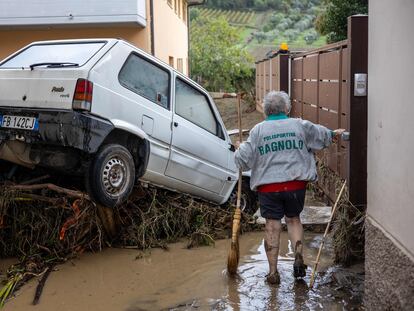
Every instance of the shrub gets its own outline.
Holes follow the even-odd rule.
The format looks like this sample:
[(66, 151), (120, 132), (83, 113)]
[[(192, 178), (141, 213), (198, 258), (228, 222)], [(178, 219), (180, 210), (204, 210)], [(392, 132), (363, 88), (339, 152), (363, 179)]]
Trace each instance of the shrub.
[(309, 45), (316, 41), (317, 40), (319, 36), (317, 32), (313, 29), (311, 29), (304, 34), (304, 38), (305, 42)]

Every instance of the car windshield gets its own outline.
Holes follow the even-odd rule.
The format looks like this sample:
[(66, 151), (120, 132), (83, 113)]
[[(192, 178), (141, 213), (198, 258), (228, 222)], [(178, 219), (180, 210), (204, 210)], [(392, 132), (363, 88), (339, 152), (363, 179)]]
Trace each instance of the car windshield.
[(46, 64), (43, 66), (47, 68), (47, 64), (56, 63), (61, 63), (65, 64), (70, 63), (77, 64), (82, 66), (88, 62), (107, 42), (89, 42), (81, 43), (65, 43), (43, 44), (32, 45), (22, 51), (10, 59), (4, 62), (0, 66), (2, 68), (27, 68), (34, 64)]

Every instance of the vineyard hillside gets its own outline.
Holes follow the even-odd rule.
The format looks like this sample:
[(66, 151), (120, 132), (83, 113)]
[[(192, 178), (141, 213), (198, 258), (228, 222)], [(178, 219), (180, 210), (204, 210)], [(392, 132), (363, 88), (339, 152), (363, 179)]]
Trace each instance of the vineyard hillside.
[[(291, 50), (307, 50), (318, 47), (326, 44), (326, 37), (319, 35), (316, 31), (314, 25), (317, 16), (320, 11), (320, 6), (310, 3), (308, 6), (303, 5), (299, 7), (291, 7), (280, 10), (271, 9), (263, 10), (257, 10), (253, 8), (247, 9), (227, 9), (208, 7), (193, 8), (191, 14), (192, 20), (199, 17), (210, 18), (218, 18), (223, 17), (231, 26), (236, 27), (240, 36), (240, 45), (247, 48), (250, 53), (257, 60), (264, 58), (268, 51), (277, 49), (281, 42), (287, 42)], [(196, 27), (196, 23), (191, 24)]]

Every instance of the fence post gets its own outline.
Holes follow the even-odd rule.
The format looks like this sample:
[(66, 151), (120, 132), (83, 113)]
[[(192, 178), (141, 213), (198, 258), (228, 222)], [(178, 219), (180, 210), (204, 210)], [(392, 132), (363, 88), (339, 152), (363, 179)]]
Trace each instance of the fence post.
[(284, 91), (289, 94), (289, 78), (290, 80), (289, 73), (289, 55), (287, 54), (279, 54), (278, 57), (277, 55), (278, 59), (279, 65), (278, 63), (279, 72), (278, 79), (279, 77), (278, 90), (280, 91)]
[(368, 16), (364, 15), (355, 15), (348, 18), (348, 39), (349, 61), (349, 94), (350, 130), (351, 136), (349, 150), (349, 199), (354, 205), (362, 208), (366, 206), (367, 198), (367, 127), (368, 117), (367, 96), (354, 96), (354, 87), (355, 81), (354, 77), (356, 73), (368, 73)]
[(304, 111), (304, 102), (303, 98), (304, 94), (304, 58), (302, 55), (301, 60), (301, 100), (300, 104), (301, 108), (301, 113), (300, 118), (304, 118), (303, 109)]
[(317, 70), (316, 93), (316, 115), (316, 120), (319, 125), (320, 122), (320, 100), (319, 96), (320, 92), (320, 52), (318, 52), (317, 55)]

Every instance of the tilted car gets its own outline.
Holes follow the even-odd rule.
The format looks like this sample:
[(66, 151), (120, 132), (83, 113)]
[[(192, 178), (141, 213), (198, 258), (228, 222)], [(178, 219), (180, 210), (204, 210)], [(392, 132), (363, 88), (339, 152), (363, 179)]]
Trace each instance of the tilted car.
[(234, 163), (234, 149), (215, 104), (207, 92), (196, 83), (167, 65), (123, 40), (113, 39), (94, 39), (90, 40), (70, 40), (35, 42), (18, 51), (0, 63), (0, 159), (28, 167), (42, 166), (72, 174), (85, 175), (86, 185), (91, 196), (100, 203), (107, 206), (113, 206), (126, 200), (136, 182), (141, 181), (192, 195), (219, 204), (227, 201), (237, 181), (238, 171)]

